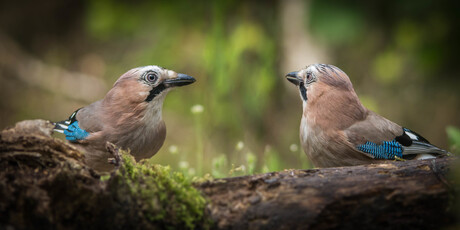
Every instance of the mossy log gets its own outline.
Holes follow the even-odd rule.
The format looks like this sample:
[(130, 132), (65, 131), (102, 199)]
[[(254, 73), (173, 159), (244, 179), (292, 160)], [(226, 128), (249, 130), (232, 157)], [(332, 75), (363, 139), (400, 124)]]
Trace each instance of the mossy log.
[(0, 229), (83, 229), (141, 229), (184, 228), (243, 229), (337, 229), (438, 229), (452, 224), (454, 217), (450, 210), (454, 197), (454, 183), (446, 177), (453, 159), (448, 157), (432, 160), (397, 162), (349, 167), (302, 170), (289, 170), (258, 175), (212, 180), (191, 185), (179, 175), (171, 173), (173, 180), (161, 175), (168, 170), (157, 166), (152, 167), (142, 162), (138, 164), (131, 162), (132, 158), (120, 157), (117, 149), (112, 146), (108, 149), (115, 154), (115, 162), (120, 164), (117, 170), (106, 176), (102, 176), (88, 167), (83, 156), (77, 149), (65, 142), (50, 136), (52, 127), (51, 123), (41, 120), (19, 122), (15, 127), (3, 130), (0, 135)]

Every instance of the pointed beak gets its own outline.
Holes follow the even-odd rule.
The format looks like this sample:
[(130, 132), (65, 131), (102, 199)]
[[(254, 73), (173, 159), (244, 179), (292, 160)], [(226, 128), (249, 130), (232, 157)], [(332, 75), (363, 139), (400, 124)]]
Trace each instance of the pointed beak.
[(192, 77), (188, 75), (180, 73), (178, 73), (176, 78), (168, 79), (164, 81), (165, 86), (168, 87), (176, 87), (188, 85), (193, 83), (196, 81), (195, 78)]
[(286, 79), (297, 86), (300, 84), (301, 80), (298, 76), (298, 72), (291, 72), (286, 75)]

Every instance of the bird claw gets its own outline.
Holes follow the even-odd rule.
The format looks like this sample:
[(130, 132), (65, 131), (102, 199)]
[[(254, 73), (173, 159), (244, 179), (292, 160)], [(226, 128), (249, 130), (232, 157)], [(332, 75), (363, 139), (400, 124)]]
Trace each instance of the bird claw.
[(118, 167), (121, 165), (122, 159), (119, 149), (116, 145), (110, 142), (107, 142), (106, 144), (106, 148), (109, 153), (115, 157), (111, 158), (108, 158), (108, 163), (111, 164), (116, 165), (114, 166)]
[(394, 161), (407, 161), (405, 159), (395, 156), (394, 159), (395, 157)]

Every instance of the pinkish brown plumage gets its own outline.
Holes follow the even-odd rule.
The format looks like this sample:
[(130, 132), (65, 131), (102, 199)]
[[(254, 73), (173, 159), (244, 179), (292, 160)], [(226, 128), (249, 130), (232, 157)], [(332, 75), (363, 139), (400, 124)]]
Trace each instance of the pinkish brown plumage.
[(130, 70), (121, 76), (115, 83), (113, 87), (102, 100), (93, 103), (74, 112), (71, 117), (67, 120), (56, 123), (56, 131), (65, 133), (68, 140), (84, 151), (88, 165), (100, 171), (107, 171), (114, 167), (108, 163), (109, 154), (106, 150), (106, 143), (111, 142), (124, 149), (129, 149), (134, 157), (138, 160), (150, 157), (157, 153), (163, 144), (166, 134), (166, 127), (162, 117), (162, 106), (165, 97), (172, 87), (185, 85), (193, 83), (195, 79), (187, 75), (179, 73), (156, 66), (146, 66)]
[(287, 79), (298, 87), (303, 104), (303, 110), (300, 131), (301, 144), (308, 157), (316, 167), (326, 167), (355, 165), (378, 162), (384, 160), (424, 159), (446, 154), (447, 152), (432, 145), (425, 139), (416, 133), (380, 116), (364, 107), (355, 92), (348, 76), (341, 70), (335, 66), (322, 64), (313, 64), (297, 72), (292, 72), (286, 75)]

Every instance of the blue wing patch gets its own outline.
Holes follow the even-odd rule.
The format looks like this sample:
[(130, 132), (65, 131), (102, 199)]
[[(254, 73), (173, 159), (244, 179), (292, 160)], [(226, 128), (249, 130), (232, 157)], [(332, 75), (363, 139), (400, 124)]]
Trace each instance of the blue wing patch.
[(71, 124), (70, 124), (66, 130), (64, 130), (64, 134), (66, 135), (66, 139), (72, 142), (75, 142), (79, 140), (84, 140), (89, 134), (88, 132), (83, 129), (80, 128), (78, 124), (78, 121), (76, 121)]
[(393, 141), (383, 141), (382, 144), (378, 145), (372, 142), (367, 141), (366, 143), (361, 145), (357, 146), (357, 149), (361, 151), (369, 154), (373, 156), (374, 158), (379, 159), (389, 159), (394, 160), (396, 156), (397, 157), (402, 158), (403, 147), (395, 140), (391, 140)]

